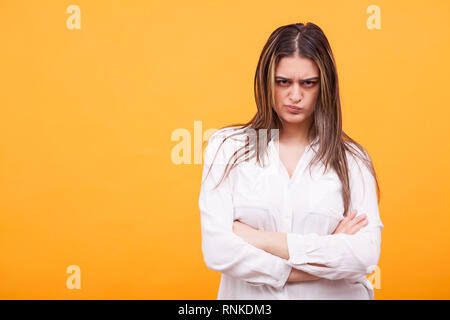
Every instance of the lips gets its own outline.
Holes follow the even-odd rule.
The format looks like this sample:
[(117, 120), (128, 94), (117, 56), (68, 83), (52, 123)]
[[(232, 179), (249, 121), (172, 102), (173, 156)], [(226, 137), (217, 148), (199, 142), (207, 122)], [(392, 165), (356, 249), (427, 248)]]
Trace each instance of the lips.
[(285, 106), (288, 110), (292, 112), (297, 113), (301, 111), (302, 111), (303, 108), (297, 107), (298, 106), (289, 105), (285, 105)]

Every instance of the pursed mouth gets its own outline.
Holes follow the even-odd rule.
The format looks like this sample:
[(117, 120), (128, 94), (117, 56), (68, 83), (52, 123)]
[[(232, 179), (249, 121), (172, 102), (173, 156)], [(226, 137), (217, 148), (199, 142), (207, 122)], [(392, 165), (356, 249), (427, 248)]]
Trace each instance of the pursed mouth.
[(301, 108), (297, 106), (289, 105), (285, 105), (285, 107), (287, 107), (291, 109), (298, 110), (299, 111), (303, 109), (304, 108)]

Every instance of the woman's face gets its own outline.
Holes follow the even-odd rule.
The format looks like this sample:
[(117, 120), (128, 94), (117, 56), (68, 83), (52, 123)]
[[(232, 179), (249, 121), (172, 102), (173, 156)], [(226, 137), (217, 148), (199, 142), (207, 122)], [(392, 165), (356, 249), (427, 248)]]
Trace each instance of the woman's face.
[[(279, 62), (275, 71), (275, 110), (283, 123), (296, 124), (312, 119), (312, 115), (314, 111), (316, 100), (320, 90), (319, 70), (314, 62), (310, 59), (303, 58), (297, 55), (290, 57), (283, 57)], [(289, 105), (298, 107), (301, 109), (292, 109), (286, 106)]]

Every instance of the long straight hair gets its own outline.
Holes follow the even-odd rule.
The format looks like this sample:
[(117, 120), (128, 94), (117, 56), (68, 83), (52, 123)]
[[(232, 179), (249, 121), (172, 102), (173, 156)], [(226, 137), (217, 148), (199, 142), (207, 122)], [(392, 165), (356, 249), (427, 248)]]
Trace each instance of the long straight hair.
[[(378, 204), (380, 200), (380, 190), (377, 177), (369, 154), (361, 145), (347, 135), (342, 129), (342, 116), (337, 71), (334, 57), (328, 41), (322, 30), (312, 22), (291, 24), (279, 27), (270, 35), (260, 55), (254, 79), (254, 94), (257, 107), (257, 112), (249, 122), (232, 124), (221, 128), (229, 128), (240, 131), (225, 137), (218, 149), (226, 140), (238, 134), (247, 133), (246, 143), (232, 155), (217, 186), (228, 176), (230, 171), (242, 161), (247, 161), (255, 157), (259, 164), (268, 148), (267, 140), (261, 144), (260, 135), (256, 135), (256, 139), (249, 140), (250, 133), (265, 129), (270, 141), (272, 129), (280, 129), (283, 125), (274, 108), (275, 104), (274, 92), (275, 74), (276, 68), (281, 58), (294, 56), (296, 53), (315, 62), (319, 70), (320, 84), (320, 93), (317, 98), (312, 122), (307, 134), (311, 140), (318, 137), (318, 150), (309, 164), (309, 168), (320, 161), (324, 164), (324, 172), (329, 167), (335, 170), (342, 184), (342, 197), (344, 204), (344, 216), (347, 216), (351, 199), (346, 152), (361, 159), (370, 171), (376, 182)], [(208, 174), (212, 168), (211, 164)]]

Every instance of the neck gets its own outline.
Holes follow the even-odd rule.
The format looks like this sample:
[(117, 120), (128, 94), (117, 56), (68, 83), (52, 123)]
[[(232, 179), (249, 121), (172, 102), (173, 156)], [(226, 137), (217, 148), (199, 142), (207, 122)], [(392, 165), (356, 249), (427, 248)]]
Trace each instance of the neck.
[(306, 145), (310, 143), (310, 137), (307, 136), (309, 127), (311, 122), (302, 122), (297, 124), (284, 123), (280, 131), (280, 135), (279, 140), (284, 144), (289, 144), (293, 145), (296, 144)]

